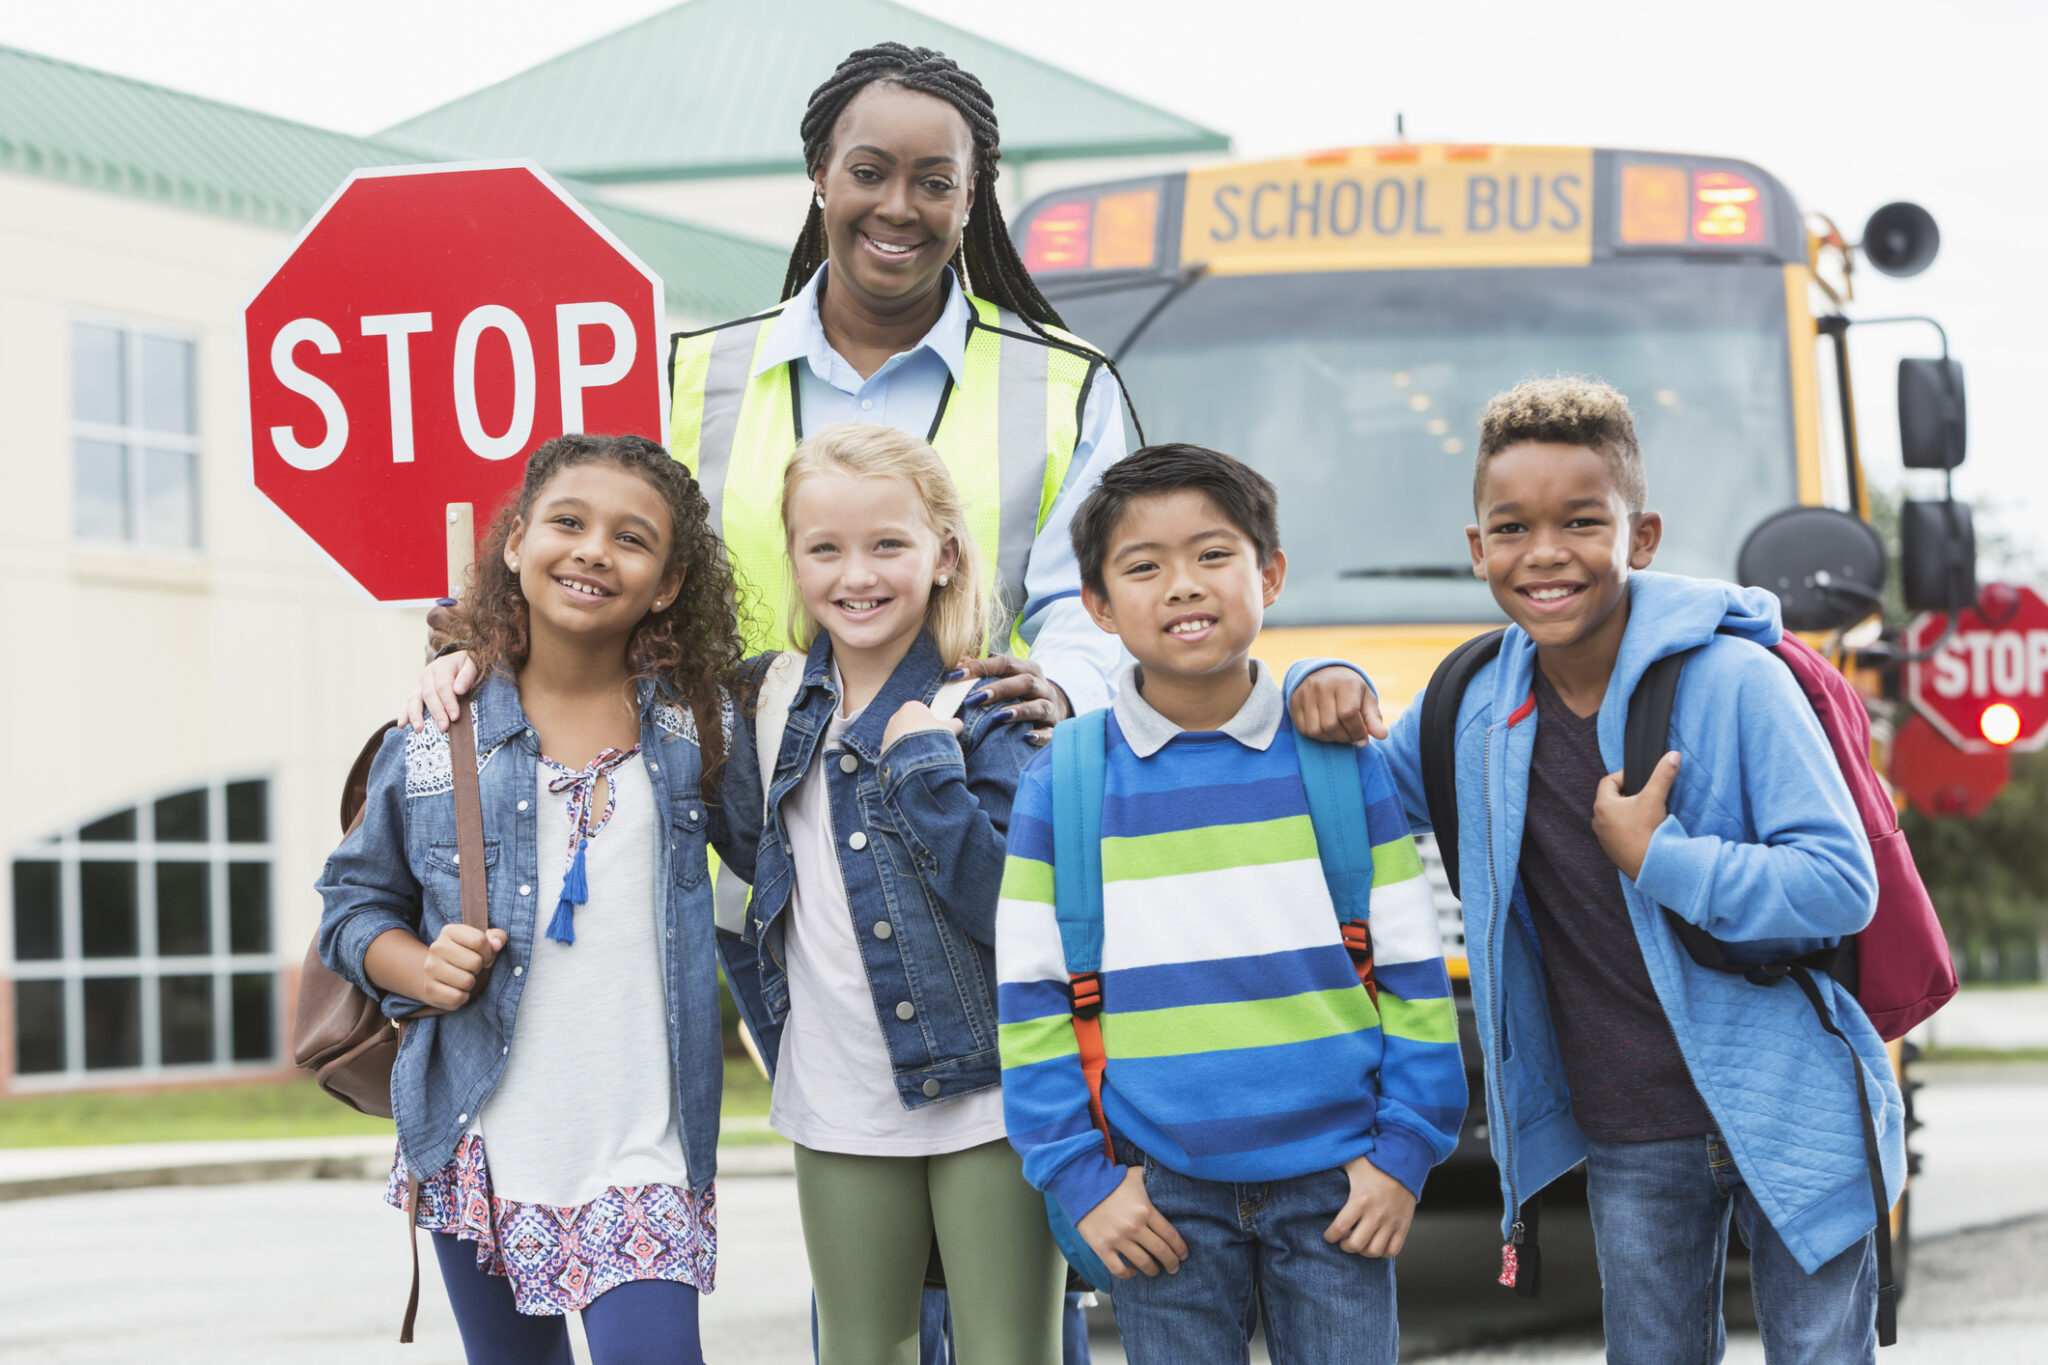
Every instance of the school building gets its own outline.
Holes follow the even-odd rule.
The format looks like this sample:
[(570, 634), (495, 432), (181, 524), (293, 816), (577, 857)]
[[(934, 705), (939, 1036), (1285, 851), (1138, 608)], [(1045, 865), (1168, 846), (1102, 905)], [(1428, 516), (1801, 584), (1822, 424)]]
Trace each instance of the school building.
[(14, 780), (0, 797), (0, 1095), (273, 1074), (288, 1064), (289, 1005), (319, 910), (312, 883), (338, 836), (339, 784), (358, 749), (416, 678), (426, 635), (420, 613), (374, 607), (250, 486), (242, 310), (305, 223), (354, 168), (516, 155), (543, 163), (664, 280), (670, 326), (705, 325), (773, 302), (806, 200), (795, 131), (807, 93), (848, 50), (885, 38), (944, 48), (989, 83), (1003, 117), (1007, 204), (1045, 187), (1223, 151), (1221, 136), (881, 0), (695, 0), (371, 139), (351, 137), (0, 46), (0, 455), (13, 522), (0, 547), (8, 589), (0, 594), (0, 713)]

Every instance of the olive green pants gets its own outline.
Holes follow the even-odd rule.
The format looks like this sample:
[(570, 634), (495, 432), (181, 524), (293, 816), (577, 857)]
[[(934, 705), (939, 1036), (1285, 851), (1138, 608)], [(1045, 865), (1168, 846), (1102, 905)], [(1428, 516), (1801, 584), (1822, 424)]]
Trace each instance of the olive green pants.
[(1020, 1159), (1008, 1143), (1000, 1140), (955, 1153), (930, 1157), (883, 1157), (836, 1154), (795, 1147), (797, 1192), (819, 1321), (819, 1365), (918, 1365), (921, 1291), (935, 1236), (950, 1299), (956, 1358), (965, 1365), (1060, 1365), (1065, 1263), (1049, 1234), (1043, 1197), (1023, 1180)]

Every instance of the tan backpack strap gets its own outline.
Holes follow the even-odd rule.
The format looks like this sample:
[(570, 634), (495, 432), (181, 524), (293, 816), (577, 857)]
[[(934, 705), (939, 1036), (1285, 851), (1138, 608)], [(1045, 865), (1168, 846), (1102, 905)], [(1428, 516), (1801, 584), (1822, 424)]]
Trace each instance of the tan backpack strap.
[(399, 1340), (401, 1344), (412, 1344), (415, 1321), (420, 1298), (420, 1263), (418, 1241), (418, 1224), (421, 1189), (420, 1180), (408, 1170), (407, 1193), (409, 1235), (411, 1244), (411, 1283), (408, 1301), (402, 1322)]
[(985, 683), (984, 679), (970, 677), (943, 685), (934, 696), (929, 708), (941, 719), (952, 719), (958, 714), (965, 699), (971, 691)]
[[(490, 928), (484, 838), (474, 724), (474, 703), (463, 703), (449, 731), (450, 755), (453, 779), (462, 918), (465, 925), (481, 931)], [(481, 997), (489, 978), (490, 968), (480, 974), (471, 998)]]

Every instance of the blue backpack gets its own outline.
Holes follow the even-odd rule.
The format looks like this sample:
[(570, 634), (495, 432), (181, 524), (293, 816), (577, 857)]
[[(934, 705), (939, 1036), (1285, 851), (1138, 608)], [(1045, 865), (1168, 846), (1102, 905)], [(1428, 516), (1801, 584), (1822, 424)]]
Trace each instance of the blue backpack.
[[(1091, 1118), (1109, 1150), (1108, 1128), (1100, 1100), (1105, 1061), (1100, 1029), (1103, 920), (1101, 841), (1109, 710), (1105, 707), (1061, 724), (1053, 732), (1051, 767), (1053, 800), (1055, 908), (1069, 977), (1074, 1027), (1089, 1091)], [(1373, 876), (1372, 846), (1366, 822), (1359, 752), (1350, 746), (1313, 741), (1296, 733), (1295, 741), (1322, 868), (1345, 944), (1362, 983), (1377, 1003), (1368, 920)], [(1078, 1275), (1099, 1290), (1108, 1291), (1113, 1277), (1049, 1193), (1047, 1216), (1057, 1244)]]

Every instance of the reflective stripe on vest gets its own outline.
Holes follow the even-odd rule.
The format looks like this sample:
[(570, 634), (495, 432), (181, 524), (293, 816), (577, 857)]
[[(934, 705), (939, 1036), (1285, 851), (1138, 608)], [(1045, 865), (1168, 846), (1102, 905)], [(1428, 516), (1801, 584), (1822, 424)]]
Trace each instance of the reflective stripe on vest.
[[(1015, 315), (969, 294), (976, 315), (964, 351), (965, 384), (947, 383), (931, 439), (955, 483), (977, 544), (991, 557), (1009, 609), (1022, 616), (1025, 568), (1032, 544), (1065, 484), (1079, 437), (1082, 408), (1100, 357), (1078, 339), (1057, 331), (1049, 344)], [(696, 475), (742, 583), (741, 630), (748, 652), (788, 646), (788, 607), (793, 593), (780, 524), (781, 474), (801, 434), (793, 380), (795, 361), (754, 376), (756, 359), (782, 309), (774, 310), (702, 333), (677, 335), (672, 352), (671, 453)], [(1013, 628), (1010, 649), (1024, 654), (1022, 636)]]

